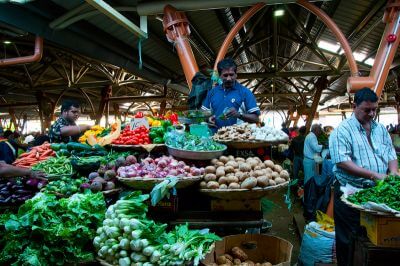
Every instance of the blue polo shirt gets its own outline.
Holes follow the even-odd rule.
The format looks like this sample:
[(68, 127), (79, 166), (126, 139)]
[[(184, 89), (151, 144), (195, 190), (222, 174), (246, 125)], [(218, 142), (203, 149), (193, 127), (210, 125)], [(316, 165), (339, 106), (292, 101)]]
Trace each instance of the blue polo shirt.
[(238, 111), (242, 113), (248, 113), (260, 115), (260, 110), (257, 105), (256, 100), (253, 94), (250, 90), (236, 81), (234, 87), (230, 89), (225, 89), (220, 85), (216, 86), (208, 92), (207, 96), (203, 102), (202, 109), (210, 111), (216, 116), (216, 126), (219, 128), (232, 125), (237, 124), (237, 118), (231, 118), (224, 120), (219, 118), (223, 113), (224, 109), (234, 107)]

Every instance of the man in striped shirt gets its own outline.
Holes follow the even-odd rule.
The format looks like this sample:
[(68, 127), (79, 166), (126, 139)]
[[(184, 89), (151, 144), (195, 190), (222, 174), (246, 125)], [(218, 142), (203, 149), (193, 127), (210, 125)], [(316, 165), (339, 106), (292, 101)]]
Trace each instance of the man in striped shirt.
[(345, 120), (334, 130), (329, 139), (329, 145), (332, 161), (335, 165), (333, 170), (336, 178), (335, 185), (334, 218), (335, 223), (336, 245), (336, 249), (338, 265), (351, 265), (353, 246), (352, 235), (357, 234), (360, 227), (360, 215), (358, 211), (345, 205), (339, 198), (343, 195), (339, 187), (348, 184), (356, 187), (363, 188), (376, 185), (374, 181), (384, 179), (387, 173), (396, 174), (398, 169), (396, 154), (389, 134), (384, 126), (374, 120), (378, 106), (378, 97), (370, 88), (364, 88), (355, 93), (354, 104), (354, 112), (351, 118)]

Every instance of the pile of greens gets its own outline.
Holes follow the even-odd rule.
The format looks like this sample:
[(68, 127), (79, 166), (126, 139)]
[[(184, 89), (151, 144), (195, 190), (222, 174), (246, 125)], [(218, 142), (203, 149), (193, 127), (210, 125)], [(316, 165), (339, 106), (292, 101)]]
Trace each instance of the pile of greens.
[(374, 202), (380, 204), (385, 204), (391, 208), (400, 211), (400, 176), (389, 176), (384, 180), (378, 181), (376, 186), (370, 188), (364, 189), (348, 197), (347, 200), (353, 203), (358, 205), (362, 205), (368, 202)]
[(227, 147), (221, 144), (214, 141), (210, 138), (206, 137), (201, 137), (187, 133), (183, 134), (177, 134), (173, 131), (166, 134), (166, 144), (171, 147), (179, 149), (194, 151), (214, 151), (223, 150)]
[(189, 262), (193, 262), (194, 265), (198, 265), (200, 261), (209, 251), (211, 246), (214, 241), (221, 240), (218, 236), (208, 232), (208, 229), (202, 230), (189, 230), (188, 225), (184, 225), (176, 226), (175, 229), (169, 232), (166, 231), (167, 224), (157, 224), (153, 221), (146, 218), (147, 206), (144, 202), (149, 198), (149, 195), (141, 195), (140, 191), (136, 191), (127, 196), (108, 208), (105, 219), (102, 226), (98, 228), (97, 235), (94, 239), (93, 243), (98, 253), (99, 257), (114, 265), (123, 265), (121, 266), (138, 265), (184, 265)]
[(8, 213), (0, 215), (0, 265), (30, 265), (34, 266), (61, 265), (68, 263), (86, 262), (95, 260), (90, 241), (95, 237), (96, 229), (104, 219), (105, 207), (105, 202), (102, 193), (92, 194), (89, 190), (86, 194), (75, 194), (69, 198), (57, 200), (56, 196), (50, 194), (40, 193), (31, 199), (26, 201), (19, 209), (17, 214)]

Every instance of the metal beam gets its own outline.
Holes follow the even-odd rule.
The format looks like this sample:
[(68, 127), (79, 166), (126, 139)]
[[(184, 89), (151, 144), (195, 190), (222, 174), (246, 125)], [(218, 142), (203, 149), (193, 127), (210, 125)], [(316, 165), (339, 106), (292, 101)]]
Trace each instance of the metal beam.
[(270, 72), (248, 73), (238, 73), (237, 76), (238, 79), (251, 79), (264, 78), (285, 77), (287, 78), (292, 77), (305, 77), (326, 76), (335, 76), (340, 75), (340, 72), (329, 70), (316, 70), (314, 71), (304, 71), (282, 72)]
[(93, 6), (95, 8), (99, 10), (105, 15), (116, 22), (123, 27), (137, 36), (137, 37), (146, 39), (149, 37), (148, 36), (147, 32), (143, 31), (128, 19), (116, 10), (111, 6), (105, 2), (101, 0), (86, 0), (86, 2)]
[(38, 102), (20, 102), (16, 103), (0, 103), (0, 108), (3, 107), (23, 107), (27, 106), (38, 105)]
[(159, 96), (155, 95), (157, 96), (119, 96), (111, 97), (110, 96), (109, 101), (116, 102), (132, 101), (133, 103), (144, 102), (150, 102), (152, 101), (161, 102), (165, 100), (173, 100), (173, 98), (168, 98), (164, 96)]

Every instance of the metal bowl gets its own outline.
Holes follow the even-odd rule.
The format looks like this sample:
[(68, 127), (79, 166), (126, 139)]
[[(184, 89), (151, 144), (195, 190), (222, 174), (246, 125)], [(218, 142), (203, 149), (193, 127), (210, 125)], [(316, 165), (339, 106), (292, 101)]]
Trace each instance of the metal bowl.
[(226, 145), (222, 145), (225, 147), (221, 150), (213, 151), (191, 151), (174, 148), (167, 145), (168, 151), (170, 155), (176, 157), (184, 159), (197, 160), (210, 160), (216, 158), (217, 158), (222, 155), (225, 150), (227, 149)]

